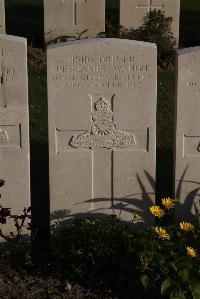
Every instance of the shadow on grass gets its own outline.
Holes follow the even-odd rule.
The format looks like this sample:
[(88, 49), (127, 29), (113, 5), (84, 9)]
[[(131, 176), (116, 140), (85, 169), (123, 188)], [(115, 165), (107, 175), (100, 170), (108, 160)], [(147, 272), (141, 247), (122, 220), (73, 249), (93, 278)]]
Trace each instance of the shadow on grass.
[(168, 148), (169, 149), (163, 148), (157, 148), (157, 152), (156, 171), (157, 175), (156, 186), (156, 197), (158, 200), (164, 197), (172, 197), (173, 191), (173, 150)]
[[(176, 182), (177, 184), (176, 193), (175, 195), (176, 199), (180, 200), (182, 195), (182, 190), (184, 186), (184, 184), (186, 184), (191, 187), (190, 188), (191, 191), (186, 193), (186, 194), (183, 193), (184, 197), (185, 195), (184, 202), (182, 203), (180, 202), (176, 205), (174, 217), (174, 221), (176, 224), (184, 220), (184, 221), (188, 221), (195, 222), (195, 215), (198, 215), (200, 206), (200, 192), (199, 194), (200, 188), (200, 181), (194, 181), (188, 180), (187, 175), (187, 174), (189, 167), (189, 163), (185, 168), (181, 176)], [(195, 213), (196, 214), (191, 213), (192, 209), (192, 207)]]
[(16, 1), (8, 0), (6, 3), (6, 28), (7, 34), (24, 37), (28, 39), (28, 45), (35, 47), (43, 47), (44, 43), (43, 32), (44, 25), (43, 16), (43, 6), (41, 0), (36, 4), (29, 4), (28, 0), (26, 4), (16, 3)]
[(37, 231), (33, 231), (33, 237), (35, 234), (35, 239), (33, 243), (33, 252), (37, 253), (42, 256), (46, 254), (49, 247), (49, 220), (50, 222), (49, 213), (49, 170), (48, 163), (49, 165), (48, 156), (48, 144), (43, 142), (44, 143), (34, 142), (32, 140), (31, 145), (31, 189), (32, 207), (33, 227), (35, 227)]

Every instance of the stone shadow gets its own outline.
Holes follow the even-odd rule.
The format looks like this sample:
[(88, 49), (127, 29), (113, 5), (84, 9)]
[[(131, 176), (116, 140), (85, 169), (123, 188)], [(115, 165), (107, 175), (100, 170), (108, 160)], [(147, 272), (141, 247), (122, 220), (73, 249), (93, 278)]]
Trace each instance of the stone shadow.
[(32, 238), (34, 239), (33, 246), (33, 251), (38, 251), (41, 256), (43, 252), (45, 256), (49, 246), (50, 224), (50, 219), (49, 212), (50, 214), (49, 201), (49, 166), (48, 147), (48, 143), (31, 141), (31, 145), (30, 149), (31, 155), (31, 197), (32, 219), (33, 227)]
[[(99, 198), (89, 199), (86, 201), (77, 203), (76, 206), (90, 203), (98, 206), (99, 203), (100, 207), (95, 208), (86, 212), (71, 213), (71, 210), (58, 210), (51, 213), (50, 218), (52, 224), (52, 232), (57, 232), (60, 228), (64, 228), (74, 221), (76, 219), (83, 219), (100, 217), (104, 217), (107, 215), (112, 215), (116, 216), (120, 219), (125, 223), (134, 224), (134, 228), (139, 229), (147, 227), (149, 223), (153, 223), (153, 217), (149, 211), (149, 207), (154, 203), (151, 198), (154, 193), (149, 193), (141, 179), (141, 178), (137, 173), (137, 183), (139, 184), (141, 192), (133, 194), (128, 194), (122, 198), (114, 198), (113, 203), (109, 208), (100, 208), (102, 207), (112, 200), (108, 198)], [(200, 201), (200, 182), (197, 182), (185, 180), (185, 177), (188, 167), (186, 167), (179, 181), (175, 196), (176, 199), (180, 199), (180, 197), (182, 186), (185, 182), (198, 185), (198, 187), (193, 189), (186, 197), (183, 202), (177, 202), (174, 212), (173, 217), (174, 223), (177, 224), (181, 221), (190, 221), (195, 222), (195, 216), (192, 212), (193, 204), (196, 214), (197, 214), (199, 210), (196, 203), (193, 203), (198, 195)], [(144, 170), (146, 178), (155, 191), (155, 181), (148, 172)], [(130, 216), (127, 219), (121, 216), (126, 215), (126, 214)], [(164, 219), (162, 223), (166, 223), (166, 219)], [(155, 202), (159, 205), (159, 200)], [(108, 209), (110, 212), (109, 214)]]
[[(182, 202), (179, 201), (176, 205), (174, 216), (174, 221), (177, 225), (180, 221), (186, 221), (195, 222), (195, 215), (199, 214), (200, 208), (200, 181), (192, 181), (185, 179), (185, 177), (189, 167), (189, 165), (188, 164), (185, 168), (180, 180), (177, 180), (178, 184), (176, 189), (175, 196), (176, 199), (179, 200), (181, 199), (181, 193), (183, 186), (184, 183), (191, 184), (191, 186), (197, 186), (196, 188), (192, 187), (191, 188), (191, 192), (188, 193)], [(194, 210), (195, 214), (192, 213), (192, 209), (194, 206)], [(199, 201), (199, 203), (195, 203), (197, 202), (197, 197)]]
[(155, 189), (155, 181), (148, 172), (144, 169), (144, 174), (147, 180), (154, 192), (149, 192), (143, 182), (139, 174), (136, 174), (137, 182), (140, 188), (141, 192), (132, 194), (128, 194), (122, 198), (114, 198), (113, 200), (109, 198), (94, 198), (84, 201), (76, 203), (76, 206), (87, 204), (96, 205), (97, 207), (92, 209), (85, 212), (81, 212), (73, 213), (69, 210), (58, 210), (51, 213), (50, 218), (51, 222), (57, 225), (52, 225), (53, 231), (71, 223), (74, 219), (83, 218), (105, 217), (107, 215), (112, 215), (116, 216), (120, 219), (125, 223), (134, 223), (134, 228), (143, 228), (147, 226), (147, 223), (153, 223), (153, 218), (149, 211), (149, 207), (153, 204), (152, 196), (154, 200)]

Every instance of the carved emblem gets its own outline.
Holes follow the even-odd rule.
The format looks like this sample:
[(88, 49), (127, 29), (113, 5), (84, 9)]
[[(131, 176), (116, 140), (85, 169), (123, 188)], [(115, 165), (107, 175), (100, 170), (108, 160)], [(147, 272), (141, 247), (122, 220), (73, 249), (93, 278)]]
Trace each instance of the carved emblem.
[(9, 140), (9, 137), (7, 131), (2, 129), (0, 129), (0, 144), (4, 145), (5, 143), (6, 145)]
[(113, 118), (114, 114), (109, 103), (103, 98), (100, 98), (94, 105), (95, 111), (91, 113), (91, 130), (76, 136), (72, 137), (69, 144), (73, 147), (78, 148), (106, 148), (111, 149), (115, 147), (127, 147), (133, 144), (136, 144), (136, 140), (134, 135), (118, 129)]

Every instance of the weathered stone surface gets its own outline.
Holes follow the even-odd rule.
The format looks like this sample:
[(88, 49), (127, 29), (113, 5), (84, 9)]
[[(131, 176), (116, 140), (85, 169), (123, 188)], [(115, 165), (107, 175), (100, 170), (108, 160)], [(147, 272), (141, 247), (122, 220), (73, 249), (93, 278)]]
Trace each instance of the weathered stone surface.
[[(5, 180), (5, 185), (0, 189), (1, 199), (1, 203), (3, 207), (11, 208), (13, 214), (17, 213), (21, 214), (24, 208), (30, 205), (30, 171), (29, 144), (29, 129), (28, 106), (28, 91), (27, 68), (27, 51), (26, 40), (23, 38), (5, 35), (0, 35), (0, 179)], [(3, 230), (9, 231), (13, 231), (14, 226), (9, 223), (2, 226)]]
[(45, 42), (48, 43), (60, 37), (66, 37), (70, 40), (70, 37), (78, 37), (83, 31), (88, 30), (81, 37), (95, 37), (101, 32), (105, 32), (105, 0), (44, 0), (44, 26)]
[(127, 28), (137, 28), (143, 24), (143, 19), (146, 14), (151, 10), (155, 9), (160, 10), (162, 10), (166, 12), (166, 16), (171, 17), (173, 18), (172, 27), (172, 31), (177, 41), (177, 45), (178, 45), (179, 37), (179, 29), (180, 7), (180, 0), (120, 0), (120, 24), (126, 27)]
[(156, 60), (156, 46), (150, 43), (112, 39), (95, 39), (61, 44), (48, 47), (47, 53), (48, 73), (49, 130), (50, 154), (50, 181), (51, 213), (59, 217), (59, 209), (61, 216), (63, 210), (70, 210), (70, 216), (77, 216), (89, 214), (98, 215), (112, 213), (120, 214), (122, 219), (131, 220), (135, 211), (145, 217), (145, 221), (152, 221), (147, 208), (154, 199), (156, 151), (155, 145), (156, 125), (156, 81), (157, 75)]
[(4, 0), (0, 0), (0, 34), (6, 33), (5, 32), (5, 13)]
[(191, 219), (193, 214), (197, 211), (199, 211), (199, 201), (200, 179), (200, 169), (199, 165), (200, 161), (200, 135), (199, 131), (200, 123), (199, 112), (200, 104), (199, 106), (200, 88), (200, 47), (195, 47), (193, 48), (183, 49), (178, 51), (177, 64), (177, 79), (176, 116), (177, 118), (175, 132), (176, 137), (175, 166), (175, 196), (180, 200), (180, 204), (177, 205), (176, 214), (176, 220)]

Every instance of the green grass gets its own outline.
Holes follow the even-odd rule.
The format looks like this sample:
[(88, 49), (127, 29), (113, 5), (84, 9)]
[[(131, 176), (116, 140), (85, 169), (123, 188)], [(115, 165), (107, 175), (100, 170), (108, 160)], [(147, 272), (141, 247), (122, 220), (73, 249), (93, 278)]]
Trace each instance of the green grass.
[(171, 149), (173, 144), (173, 127), (174, 107), (174, 103), (175, 97), (174, 93), (175, 85), (175, 76), (174, 71), (159, 70), (158, 73), (158, 95), (157, 118), (157, 145), (159, 148), (163, 147), (167, 149)]
[[(30, 131), (31, 171), (31, 189), (32, 207), (33, 223), (38, 229), (37, 237), (35, 238), (40, 242), (36, 242), (37, 250), (40, 245), (40, 254), (48, 248), (48, 244), (49, 216), (49, 184), (48, 180), (49, 176), (48, 142), (48, 123), (47, 100), (47, 83), (45, 59), (44, 55), (39, 52), (31, 51), (29, 48), (29, 102), (30, 124)], [(37, 66), (42, 65), (42, 68)], [(30, 63), (34, 61), (34, 64)]]
[(162, 198), (166, 196), (172, 196), (173, 159), (173, 147), (174, 125), (174, 117), (175, 85), (175, 76), (174, 71), (160, 70), (158, 72), (158, 83), (157, 116), (157, 172), (157, 184), (156, 193), (158, 199)]
[(29, 67), (29, 99), (30, 121), (30, 127), (31, 137), (32, 141), (45, 142), (47, 141), (47, 134), (48, 130), (47, 121), (47, 103), (46, 78), (46, 74), (45, 70), (41, 69), (37, 69), (36, 67), (30, 66)]
[(119, 0), (106, 0), (106, 4), (107, 8), (114, 9), (118, 9), (119, 5)]

